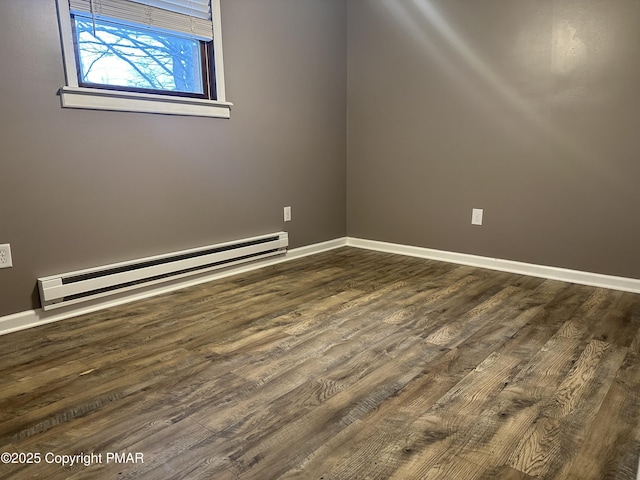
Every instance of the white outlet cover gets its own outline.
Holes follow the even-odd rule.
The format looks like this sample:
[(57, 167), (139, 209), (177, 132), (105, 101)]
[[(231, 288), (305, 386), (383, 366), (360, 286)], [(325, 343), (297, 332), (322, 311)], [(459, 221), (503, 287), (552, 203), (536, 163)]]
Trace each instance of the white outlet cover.
[(12, 259), (10, 247), (10, 244), (0, 244), (0, 268), (8, 268), (12, 267)]
[(291, 207), (289, 206), (285, 206), (284, 209), (284, 221), (287, 222), (291, 221)]
[(474, 208), (473, 210), (472, 208), (472, 216), (471, 223), (474, 225), (482, 225), (483, 221), (483, 209), (478, 209)]

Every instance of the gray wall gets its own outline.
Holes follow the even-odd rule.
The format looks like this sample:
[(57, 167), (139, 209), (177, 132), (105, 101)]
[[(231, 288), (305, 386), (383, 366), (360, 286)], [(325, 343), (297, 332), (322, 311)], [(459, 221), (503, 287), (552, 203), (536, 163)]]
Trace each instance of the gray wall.
[[(345, 236), (346, 158), (346, 6), (344, 0), (222, 0), (222, 19), (228, 100), (235, 102), (231, 120), (62, 109), (56, 91), (65, 83), (54, 0), (1, 0), (0, 5), (0, 177), (0, 243), (11, 243), (15, 267), (0, 271), (0, 316), (37, 307), (36, 277), (286, 229), (293, 247)], [(293, 206), (293, 222), (283, 224), (282, 206)]]
[[(0, 316), (37, 307), (36, 277), (283, 229), (289, 230), (293, 248), (345, 235), (631, 277), (640, 278), (640, 222), (636, 207), (640, 204), (640, 136), (637, 131), (640, 120), (640, 3), (630, 0), (222, 0), (228, 98), (236, 104), (229, 120), (60, 109), (56, 90), (64, 83), (54, 0), (3, 0), (0, 4), (0, 165), (0, 243), (11, 242), (16, 267), (0, 271)], [(483, 227), (469, 225), (473, 206), (486, 209)], [(282, 223), (283, 205), (293, 205), (293, 223)]]
[[(634, 0), (349, 0), (348, 5), (348, 234), (352, 236), (610, 274), (640, 278), (640, 89), (640, 3)], [(470, 225), (472, 207), (484, 208), (485, 222), (481, 228)]]

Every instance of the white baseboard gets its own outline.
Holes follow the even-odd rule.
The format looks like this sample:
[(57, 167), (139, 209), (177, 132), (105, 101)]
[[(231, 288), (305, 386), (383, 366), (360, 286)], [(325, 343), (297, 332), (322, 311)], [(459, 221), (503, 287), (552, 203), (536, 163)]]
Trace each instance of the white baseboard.
[(586, 285), (636, 293), (640, 293), (640, 279), (613, 276), (561, 268), (466, 254), (398, 244), (347, 237), (347, 245), (359, 248), (435, 260), (507, 272)]
[(637, 293), (640, 293), (640, 279), (627, 278), (499, 259), (398, 244), (348, 237), (343, 237), (332, 240), (289, 250), (286, 255), (248, 264), (225, 271), (211, 272), (204, 275), (139, 290), (134, 293), (126, 292), (120, 296), (115, 295), (107, 300), (101, 299), (86, 303), (81, 307), (74, 305), (47, 312), (41, 309), (31, 310), (6, 316), (0, 318), (0, 336), (9, 333), (90, 313), (107, 308), (175, 291), (184, 288), (204, 283), (315, 254), (346, 246), (435, 260), (568, 282)]
[(46, 312), (42, 309), (29, 310), (6, 316), (0, 317), (0, 335), (6, 334), (94, 312), (119, 305), (136, 301), (171, 292), (188, 287), (273, 265), (338, 248), (346, 245), (346, 237), (336, 239), (289, 250), (285, 255), (251, 263), (227, 270), (210, 272), (201, 276), (195, 276), (173, 282), (169, 281), (161, 285), (155, 285), (146, 289), (142, 288), (135, 291), (112, 296), (107, 299), (99, 299), (87, 302), (81, 306), (73, 305)]

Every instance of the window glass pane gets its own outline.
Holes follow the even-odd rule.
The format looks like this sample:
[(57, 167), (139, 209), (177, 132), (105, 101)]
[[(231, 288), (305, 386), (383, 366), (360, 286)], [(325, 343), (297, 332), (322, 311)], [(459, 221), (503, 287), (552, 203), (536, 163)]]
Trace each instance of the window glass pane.
[(79, 79), (81, 83), (88, 83), (165, 91), (204, 94), (200, 42), (195, 40), (146, 29), (139, 29), (131, 26), (96, 20), (95, 25), (95, 33), (92, 19), (75, 15), (74, 19), (79, 69)]

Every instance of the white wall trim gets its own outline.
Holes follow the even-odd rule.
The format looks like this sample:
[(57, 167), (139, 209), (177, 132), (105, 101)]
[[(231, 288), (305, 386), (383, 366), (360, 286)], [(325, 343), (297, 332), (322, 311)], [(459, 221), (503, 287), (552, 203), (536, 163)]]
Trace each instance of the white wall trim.
[(202, 275), (154, 286), (134, 292), (126, 292), (106, 300), (101, 299), (78, 306), (73, 306), (47, 312), (41, 309), (31, 310), (6, 316), (0, 317), (0, 335), (6, 334), (58, 321), (171, 292), (181, 289), (296, 259), (346, 246), (435, 260), (531, 276), (636, 293), (640, 293), (640, 279), (627, 278), (500, 259), (473, 255), (350, 237), (342, 237), (336, 239), (289, 250), (284, 256), (263, 260), (224, 271), (210, 272)]
[(247, 264), (226, 270), (206, 273), (200, 276), (196, 275), (187, 279), (182, 279), (175, 281), (168, 281), (163, 284), (139, 289), (134, 292), (126, 292), (114, 295), (108, 299), (99, 299), (87, 302), (81, 306), (73, 305), (46, 312), (42, 309), (29, 310), (6, 316), (0, 317), (0, 335), (6, 334), (86, 314), (127, 303), (144, 299), (200, 284), (292, 260), (346, 246), (347, 242), (345, 237), (289, 250), (285, 255)]
[(447, 262), (513, 273), (586, 285), (636, 293), (640, 293), (640, 279), (628, 278), (541, 265), (532, 264), (508, 260), (439, 250), (356, 238), (347, 236), (347, 245), (353, 247)]
[(148, 94), (72, 86), (63, 86), (59, 91), (62, 108), (72, 108), (96, 110), (121, 111), (139, 113), (151, 113), (173, 115), (194, 116), (229, 119), (232, 103), (215, 100), (207, 100), (175, 96), (165, 96), (157, 94)]

